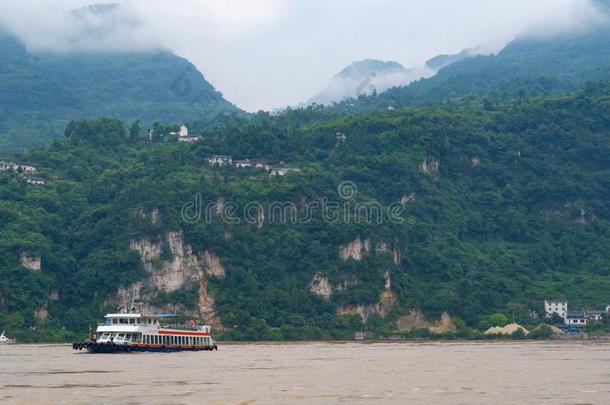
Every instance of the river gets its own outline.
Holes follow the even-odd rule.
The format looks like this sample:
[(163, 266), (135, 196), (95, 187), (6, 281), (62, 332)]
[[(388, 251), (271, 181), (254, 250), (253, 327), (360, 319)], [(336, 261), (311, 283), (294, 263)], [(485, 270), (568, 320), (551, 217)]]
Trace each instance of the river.
[(595, 342), (506, 343), (389, 343), (367, 344), (350, 343), (242, 344), (221, 345), (218, 352), (195, 352), (168, 354), (130, 354), (96, 355), (75, 352), (67, 345), (28, 345), (0, 346), (0, 402), (23, 404), (68, 404), (77, 403), (98, 404), (196, 404), (205, 403), (268, 404), (303, 403), (326, 404), (340, 403), (383, 404), (610, 404), (610, 344)]

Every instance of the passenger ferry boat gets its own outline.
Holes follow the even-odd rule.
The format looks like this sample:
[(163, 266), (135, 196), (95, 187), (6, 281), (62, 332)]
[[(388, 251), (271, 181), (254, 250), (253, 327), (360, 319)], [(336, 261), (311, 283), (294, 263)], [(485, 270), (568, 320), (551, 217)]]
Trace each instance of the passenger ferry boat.
[(98, 326), (96, 331), (88, 341), (73, 343), (73, 350), (86, 350), (92, 353), (145, 352), (209, 351), (219, 350), (211, 335), (211, 327), (197, 325), (194, 321), (180, 322), (183, 318), (179, 316), (159, 314), (155, 315), (149, 315), (129, 313), (130, 314), (109, 314), (105, 316), (105, 321)]

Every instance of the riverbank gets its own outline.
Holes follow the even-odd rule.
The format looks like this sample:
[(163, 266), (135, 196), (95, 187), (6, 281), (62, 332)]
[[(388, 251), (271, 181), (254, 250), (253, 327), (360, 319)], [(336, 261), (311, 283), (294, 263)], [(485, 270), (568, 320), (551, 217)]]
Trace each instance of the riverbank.
[[(575, 341), (610, 341), (610, 334), (554, 334), (546, 336), (537, 336), (533, 337), (521, 334), (511, 335), (486, 335), (482, 333), (448, 333), (440, 335), (433, 335), (423, 331), (419, 333), (390, 334), (385, 337), (361, 335), (352, 339), (314, 339), (292, 340), (226, 340), (221, 338), (216, 340), (221, 344), (296, 343), (352, 343), (356, 342), (372, 343), (415, 342), (496, 342), (500, 341), (507, 342)], [(87, 339), (87, 335), (66, 331), (38, 331), (34, 334), (25, 335), (19, 334), (9, 336), (16, 338), (18, 344), (69, 344), (76, 341), (83, 341)]]

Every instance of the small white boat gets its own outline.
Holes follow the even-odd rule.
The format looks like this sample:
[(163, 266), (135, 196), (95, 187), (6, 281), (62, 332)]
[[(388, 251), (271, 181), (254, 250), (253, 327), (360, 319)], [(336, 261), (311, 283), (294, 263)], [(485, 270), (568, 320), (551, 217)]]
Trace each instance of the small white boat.
[(1, 335), (0, 333), (0, 345), (5, 344), (12, 344), (16, 343), (16, 340), (14, 339), (10, 339), (5, 336), (5, 332), (3, 331)]

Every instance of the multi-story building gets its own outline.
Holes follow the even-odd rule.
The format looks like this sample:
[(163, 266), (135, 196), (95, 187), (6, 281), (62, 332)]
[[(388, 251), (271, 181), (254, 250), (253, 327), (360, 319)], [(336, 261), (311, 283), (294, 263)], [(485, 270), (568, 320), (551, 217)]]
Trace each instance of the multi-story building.
[(559, 315), (560, 317), (565, 319), (568, 311), (568, 302), (561, 300), (545, 300), (545, 314), (547, 318), (551, 318), (555, 314)]

